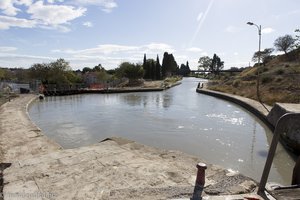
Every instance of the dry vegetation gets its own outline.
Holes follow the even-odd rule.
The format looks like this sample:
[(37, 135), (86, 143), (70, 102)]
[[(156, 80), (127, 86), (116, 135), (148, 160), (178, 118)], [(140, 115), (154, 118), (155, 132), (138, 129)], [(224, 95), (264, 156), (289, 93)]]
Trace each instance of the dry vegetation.
[(178, 76), (173, 76), (171, 77), (167, 77), (166, 79), (162, 80), (150, 81), (146, 81), (142, 79), (136, 80), (130, 82), (126, 81), (120, 84), (118, 87), (131, 87), (148, 88), (160, 88), (172, 86), (182, 79), (182, 77)]
[[(260, 65), (260, 94), (262, 101), (272, 106), (275, 102), (290, 103), (300, 103), (300, 49), (298, 49), (288, 54), (288, 57), (285, 55), (278, 56), (274, 58), (265, 65)], [(213, 80), (209, 82), (208, 88), (214, 90), (238, 95), (257, 100), (256, 94), (257, 66), (246, 69), (240, 73), (234, 76), (230, 76), (229, 74), (224, 74), (219, 77), (218, 80)]]

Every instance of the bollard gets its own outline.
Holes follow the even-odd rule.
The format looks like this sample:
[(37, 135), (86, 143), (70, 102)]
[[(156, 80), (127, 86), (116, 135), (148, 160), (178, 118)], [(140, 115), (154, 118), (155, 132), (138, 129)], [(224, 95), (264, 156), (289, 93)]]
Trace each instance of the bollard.
[(204, 163), (198, 163), (196, 166), (198, 170), (194, 189), (193, 198), (192, 196), (191, 200), (200, 200), (202, 199), (201, 195), (205, 184), (205, 171), (207, 168), (206, 164)]

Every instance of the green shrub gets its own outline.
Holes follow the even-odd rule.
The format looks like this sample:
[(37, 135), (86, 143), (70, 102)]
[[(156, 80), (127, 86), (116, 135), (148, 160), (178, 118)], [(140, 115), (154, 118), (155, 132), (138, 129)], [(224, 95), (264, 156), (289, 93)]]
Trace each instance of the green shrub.
[(232, 87), (239, 87), (241, 83), (241, 80), (237, 79), (239, 80), (234, 80), (232, 85), (234, 86)]
[(251, 80), (250, 85), (256, 85), (256, 81), (252, 81)]
[(283, 79), (281, 77), (277, 77), (275, 81), (277, 82), (281, 82)]
[(256, 78), (256, 76), (254, 75), (247, 75), (243, 77), (242, 76), (242, 80), (247, 81), (255, 80)]
[(278, 69), (276, 72), (277, 75), (281, 75), (284, 74), (285, 70), (284, 72), (284, 69)]
[(225, 85), (232, 85), (233, 82), (230, 80), (228, 81), (227, 82), (226, 80)]
[(269, 69), (266, 67), (262, 67), (262, 72), (267, 72)]
[(267, 76), (263, 76), (261, 79), (262, 84), (265, 84), (271, 82), (273, 79), (273, 77)]

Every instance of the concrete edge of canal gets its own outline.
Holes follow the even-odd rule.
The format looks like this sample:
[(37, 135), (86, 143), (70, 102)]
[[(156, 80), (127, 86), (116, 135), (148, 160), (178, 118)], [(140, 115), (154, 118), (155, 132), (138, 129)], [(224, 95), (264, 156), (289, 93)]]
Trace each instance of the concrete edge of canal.
[[(4, 150), (1, 159), (1, 193), (0, 198), (7, 199), (132, 199), (175, 199), (190, 198), (193, 194), (197, 171), (196, 164), (205, 161), (181, 152), (160, 149), (147, 146), (121, 138), (110, 138), (93, 145), (72, 149), (63, 149), (57, 144), (45, 136), (42, 132), (30, 119), (27, 112), (27, 105), (35, 99), (36, 95), (29, 94), (18, 97), (0, 107), (1, 148)], [(245, 194), (249, 197), (256, 196), (257, 182), (241, 174), (207, 163), (207, 167), (205, 179), (205, 185), (202, 195), (211, 199), (215, 196)]]
[[(195, 92), (208, 95), (226, 100), (234, 103), (241, 106), (252, 113), (256, 116), (269, 127), (269, 129), (273, 132), (277, 122), (281, 116), (287, 113), (300, 113), (300, 104), (277, 103), (272, 107), (267, 105), (263, 105), (259, 102), (251, 99), (239, 96), (206, 89), (207, 88), (197, 88)], [(283, 134), (281, 136), (282, 141), (284, 145), (290, 150), (297, 154), (300, 154), (300, 142), (299, 137), (296, 137), (299, 127), (297, 127), (290, 129), (289, 133)]]

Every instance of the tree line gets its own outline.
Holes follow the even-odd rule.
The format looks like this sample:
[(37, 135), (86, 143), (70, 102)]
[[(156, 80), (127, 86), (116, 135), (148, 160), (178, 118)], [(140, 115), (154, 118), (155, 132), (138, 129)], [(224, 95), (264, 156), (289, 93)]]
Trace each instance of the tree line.
[(147, 59), (146, 54), (144, 54), (143, 64), (142, 66), (144, 71), (144, 75), (143, 78), (147, 80), (161, 80), (169, 76), (175, 75), (179, 75), (186, 76), (190, 73), (190, 69), (187, 61), (187, 65), (181, 64), (181, 65), (180, 69), (179, 67), (173, 55), (174, 54), (170, 54), (166, 51), (163, 55), (163, 57), (162, 64), (160, 64), (158, 54), (156, 60), (152, 59)]
[(209, 71), (216, 75), (218, 75), (221, 69), (222, 70), (224, 67), (224, 61), (222, 61), (220, 57), (216, 54), (214, 54), (212, 58), (211, 58), (207, 56), (200, 57), (198, 62), (199, 64), (198, 69), (200, 70)]
[[(271, 55), (271, 54), (275, 51), (273, 50), (285, 52), (284, 53), (287, 59), (293, 59), (294, 55), (290, 55), (289, 52), (300, 47), (300, 29), (296, 29), (295, 32), (296, 34), (294, 38), (291, 34), (287, 34), (283, 36), (278, 37), (274, 42), (274, 47), (276, 48), (267, 48), (260, 51), (261, 52), (257, 51), (253, 54), (252, 59), (253, 62), (258, 62), (259, 59), (264, 65), (271, 60), (275, 56)], [(224, 63), (215, 53), (211, 59), (209, 56), (204, 56), (200, 57), (198, 61), (199, 65), (198, 66), (198, 70), (210, 71), (214, 74), (218, 74), (220, 70), (224, 68)]]
[(101, 81), (111, 81), (117, 79), (128, 78), (130, 81), (139, 79), (152, 80), (161, 80), (169, 76), (178, 75), (187, 76), (190, 72), (188, 61), (186, 65), (182, 64), (180, 69), (173, 55), (166, 52), (163, 55), (162, 64), (160, 64), (159, 56), (157, 54), (156, 60), (147, 58), (146, 54), (144, 54), (143, 64), (138, 63), (122, 62), (117, 68), (110, 70), (106, 70), (100, 63), (92, 68), (88, 67), (85, 67), (81, 70), (73, 71), (69, 62), (61, 58), (49, 63), (35, 63), (28, 69), (17, 69), (18, 73), (22, 72), (22, 76), (18, 77), (14, 77), (17, 73), (12, 72), (8, 69), (0, 69), (0, 80), (11, 80), (15, 81), (16, 79), (27, 78), (23, 82), (28, 82), (31, 80), (38, 80), (45, 84), (59, 84), (63, 85), (80, 84), (84, 83), (86, 78), (87, 79), (92, 77), (94, 82)]
[(260, 60), (262, 63), (264, 65), (270, 61), (271, 59), (275, 57), (276, 56), (270, 55), (275, 51), (273, 50), (284, 52), (285, 57), (287, 60), (291, 60), (294, 59), (295, 55), (290, 55), (289, 52), (300, 47), (300, 35), (296, 35), (300, 33), (300, 29), (296, 29), (295, 32), (296, 34), (294, 38), (291, 34), (287, 34), (283, 36), (278, 37), (274, 42), (274, 48), (267, 48), (260, 51), (256, 51), (253, 56), (252, 59), (253, 62), (257, 62)]

